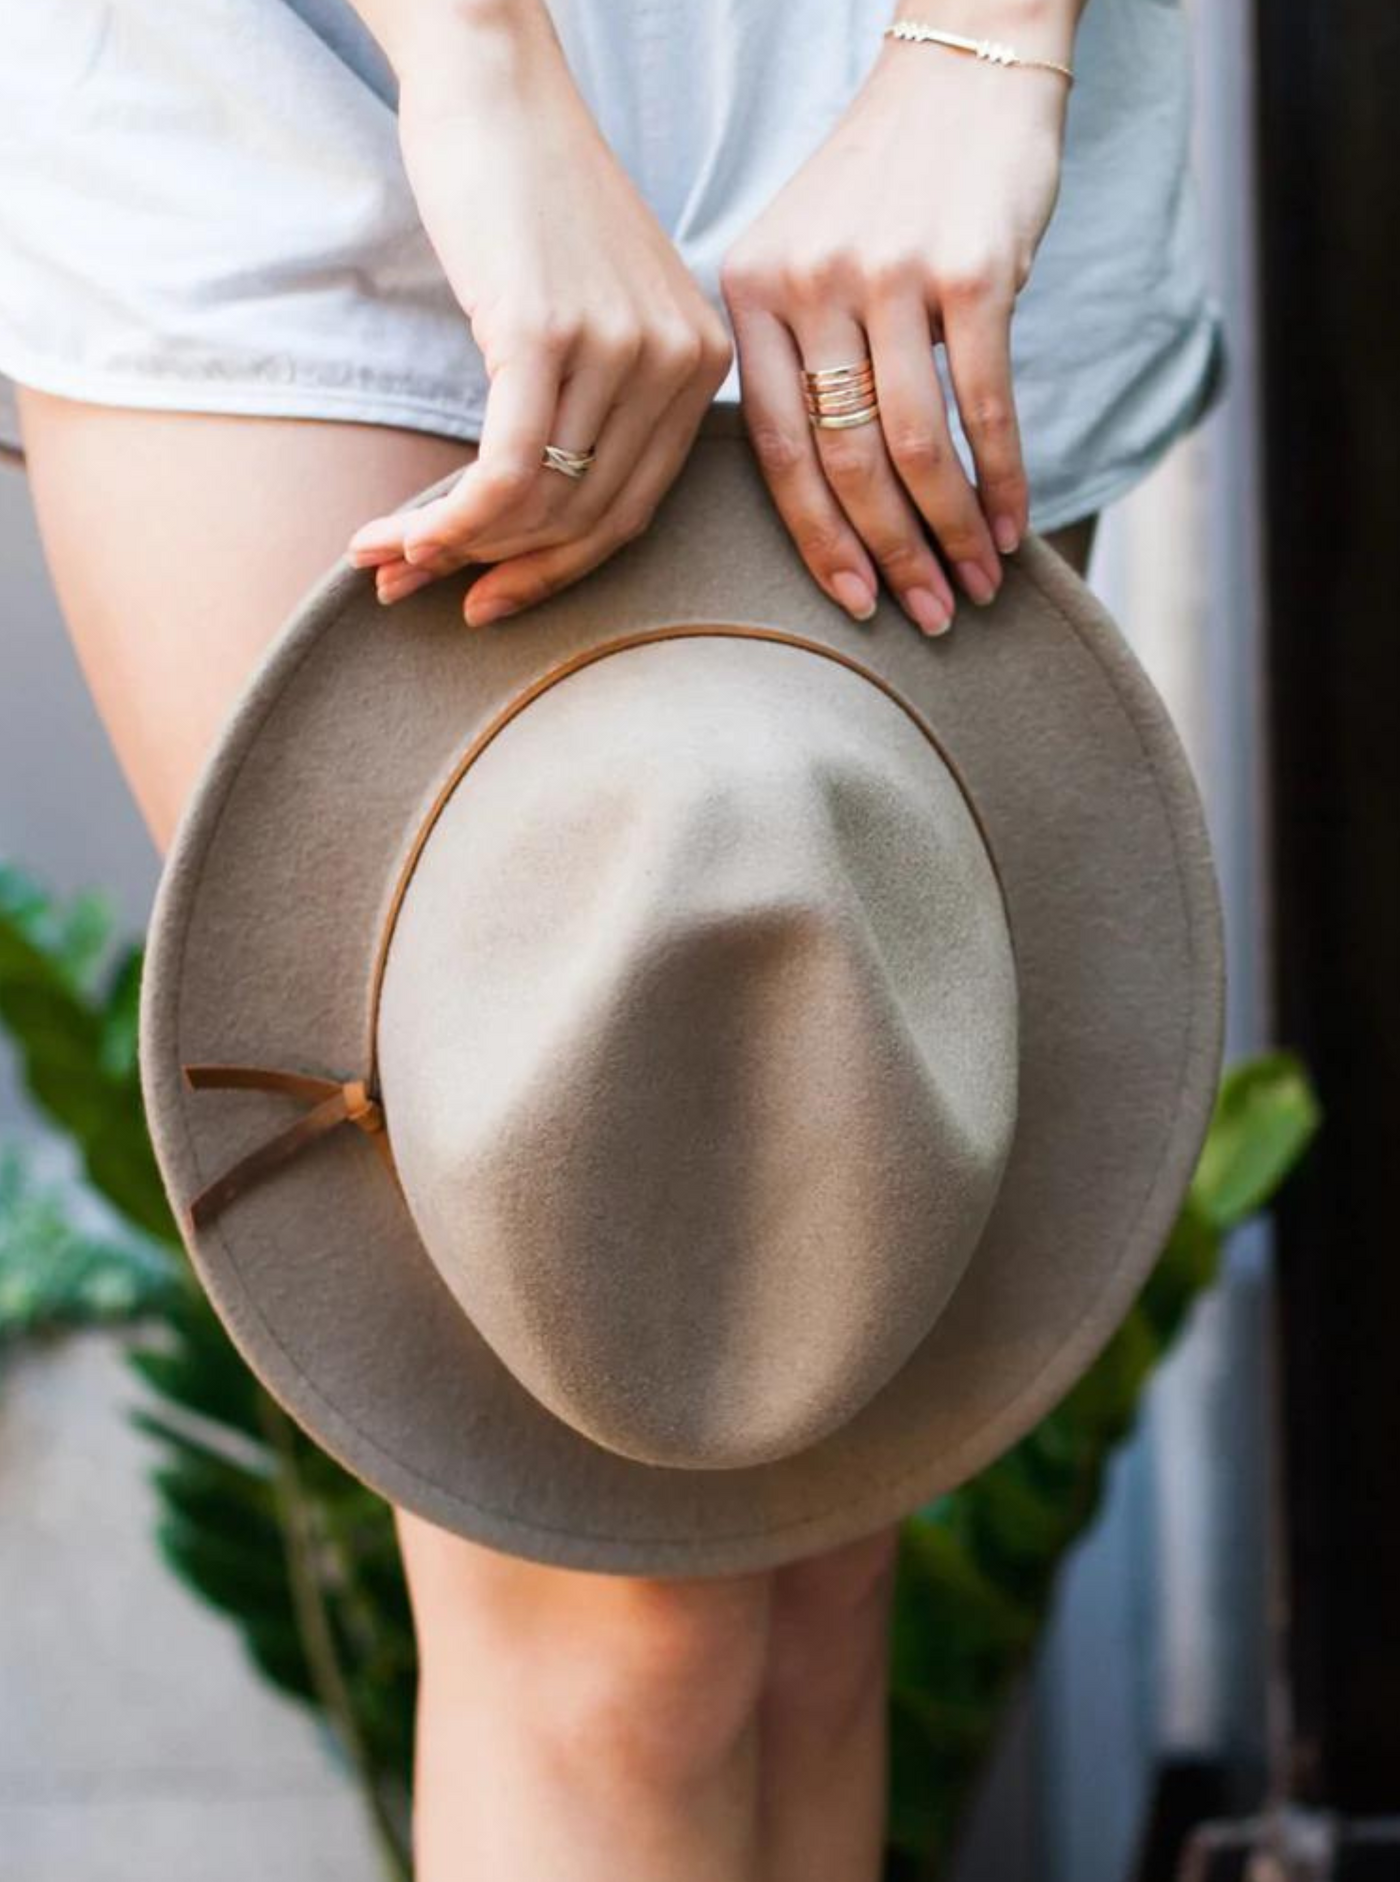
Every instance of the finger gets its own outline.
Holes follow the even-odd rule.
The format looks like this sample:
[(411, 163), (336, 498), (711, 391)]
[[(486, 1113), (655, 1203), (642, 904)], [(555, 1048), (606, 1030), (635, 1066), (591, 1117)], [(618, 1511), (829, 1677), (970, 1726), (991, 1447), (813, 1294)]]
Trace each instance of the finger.
[(1010, 329), (1015, 297), (1011, 286), (980, 280), (943, 296), (941, 306), (948, 365), (961, 419), (976, 466), (979, 502), (999, 548), (1008, 552), (1016, 547), (1027, 525), (1028, 493), (1012, 381)]
[[(563, 381), (546, 442), (574, 452), (597, 451), (608, 419), (626, 390), (641, 344), (641, 329), (618, 327), (614, 332), (593, 334), (578, 364)], [(496, 561), (553, 540), (563, 540), (582, 532), (579, 517), (582, 481), (544, 462), (527, 495), (491, 528), (469, 542), (459, 540), (455, 548), (460, 559)]]
[[(583, 368), (566, 383), (549, 441), (562, 444), (590, 436), (596, 460), (583, 479), (574, 479), (544, 464), (534, 490), (520, 505), (479, 533), (412, 556), (413, 564), (443, 576), (470, 562), (497, 562), (587, 534), (598, 522), (629, 475), (663, 411), (684, 386), (695, 380), (703, 397), (711, 396), (728, 373), (731, 343), (718, 321), (710, 332), (676, 318), (664, 328), (654, 322), (634, 353), (632, 335), (615, 337), (603, 347), (601, 366)], [(360, 559), (386, 561), (400, 554), (401, 542), (372, 535), (367, 527)]]
[(878, 575), (858, 535), (839, 506), (821, 468), (802, 397), (800, 359), (793, 337), (779, 318), (763, 309), (733, 306), (736, 350), (739, 358), (746, 429), (771, 496), (809, 572), (824, 592), (856, 620), (868, 620), (876, 608)]
[[(658, 410), (665, 411), (676, 394), (647, 379), (639, 379), (629, 400), (610, 411), (596, 445), (596, 461), (579, 480), (554, 471), (550, 479), (566, 486), (564, 509), (557, 518), (533, 526), (511, 517), (501, 531), (489, 533), (470, 544), (470, 554), (445, 550), (430, 569), (412, 565), (399, 558), (385, 563), (377, 572), (378, 598), (388, 604), (404, 598), (426, 583), (470, 562), (500, 564), (521, 561), (536, 551), (570, 543), (594, 534), (635, 470), (643, 446), (656, 432)], [(485, 608), (492, 591), (486, 590), (477, 605)]]
[(999, 559), (976, 494), (952, 441), (942, 385), (936, 368), (931, 317), (921, 290), (909, 289), (874, 301), (866, 318), (879, 392), (881, 428), (892, 465), (964, 588), (977, 601), (990, 600), (1002, 580)]
[(549, 546), (496, 565), (473, 584), (464, 597), (463, 612), (469, 626), (476, 627), (521, 611), (572, 584), (646, 529), (659, 502), (685, 462), (712, 392), (706, 381), (689, 385), (651, 427), (649, 444), (637, 458), (611, 506), (592, 529), (564, 543)]
[[(597, 450), (611, 415), (625, 395), (642, 346), (641, 328), (620, 328), (615, 332), (599, 338), (589, 358), (564, 381), (548, 442), (573, 451)], [(545, 466), (546, 474), (540, 479), (527, 516), (521, 519), (518, 533), (547, 529), (567, 511), (572, 518), (578, 507), (582, 480), (573, 480), (566, 474)]]
[[(721, 335), (712, 345), (693, 324), (675, 318), (665, 324), (653, 323), (647, 330), (597, 436), (595, 461), (576, 488), (563, 517), (572, 536), (587, 534), (601, 524), (608, 510), (619, 500), (654, 433), (659, 417), (689, 390), (705, 405), (728, 372), (728, 340)], [(532, 546), (552, 547), (549, 539)]]
[(347, 559), (356, 567), (377, 566), (401, 560), (402, 541), (407, 519), (402, 515), (388, 515), (372, 519), (358, 528), (349, 540), (346, 550)]
[(562, 361), (558, 346), (534, 343), (505, 360), (491, 379), (478, 454), (447, 493), (409, 512), (400, 551), (406, 561), (444, 574), (469, 559), (465, 545), (499, 523), (528, 495), (544, 472), (542, 457), (558, 405)]
[(667, 328), (652, 327), (595, 440), (595, 461), (581, 480), (571, 481), (556, 471), (552, 476), (567, 487), (564, 501), (555, 519), (536, 528), (518, 529), (510, 526), (472, 544), (473, 558), (499, 562), (581, 537), (594, 531), (620, 495), (655, 432), (659, 417), (689, 388), (700, 401), (702, 410), (727, 375), (730, 357), (729, 338), (719, 326), (708, 336), (699, 329), (678, 323)]
[(376, 569), (376, 595), (379, 602), (389, 606), (437, 579), (429, 570), (415, 568), (396, 557)]
[[(813, 427), (818, 456), (836, 499), (874, 558), (884, 578), (913, 621), (927, 632), (943, 631), (952, 615), (953, 597), (922, 520), (894, 472), (878, 417), (856, 426), (840, 429)], [(803, 363), (808, 371), (859, 361), (871, 353), (866, 332), (856, 317), (832, 304), (809, 303), (799, 309), (792, 326)]]

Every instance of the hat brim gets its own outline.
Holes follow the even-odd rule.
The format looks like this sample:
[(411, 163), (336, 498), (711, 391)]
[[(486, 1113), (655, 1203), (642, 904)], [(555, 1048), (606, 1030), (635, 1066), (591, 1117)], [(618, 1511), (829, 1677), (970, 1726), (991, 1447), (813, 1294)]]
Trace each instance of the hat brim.
[[(659, 625), (722, 622), (782, 628), (858, 658), (930, 724), (973, 800), (1001, 879), (1017, 963), (1021, 1052), (1017, 1138), (981, 1243), (949, 1306), (910, 1360), (845, 1429), (796, 1456), (756, 1468), (682, 1472), (636, 1463), (593, 1444), (536, 1403), (475, 1332), (429, 1261), (392, 1179), (361, 1133), (339, 1130), (278, 1170), (186, 1239), (197, 1270), (239, 1350), (269, 1391), (336, 1459), (386, 1497), (448, 1529), (509, 1552), (575, 1568), (653, 1575), (726, 1573), (771, 1566), (874, 1530), (973, 1474), (1029, 1429), (1084, 1371), (1120, 1321), (1164, 1243), (1198, 1157), (1218, 1081), (1223, 1038), (1224, 958), (1218, 891), (1199, 795), (1166, 708), (1105, 609), (1072, 569), (1032, 531), (1007, 559), (998, 598), (938, 641), (922, 637), (886, 595), (870, 623), (854, 624), (810, 579), (762, 482), (736, 407), (715, 406), (649, 530), (574, 587), (497, 628), (469, 632), (459, 616), (466, 571), (383, 610), (370, 573), (340, 561), (308, 592), (260, 663), (207, 759), (166, 862), (153, 915), (142, 988), (141, 1069), (149, 1126), (175, 1210), (297, 1110), (280, 1095), (189, 1091), (181, 1064), (228, 1060), (352, 1078), (363, 1069), (369, 979), (391, 887), (435, 790), (482, 725), (543, 673), (582, 648)], [(451, 486), (455, 472), (402, 505), (413, 508)]]

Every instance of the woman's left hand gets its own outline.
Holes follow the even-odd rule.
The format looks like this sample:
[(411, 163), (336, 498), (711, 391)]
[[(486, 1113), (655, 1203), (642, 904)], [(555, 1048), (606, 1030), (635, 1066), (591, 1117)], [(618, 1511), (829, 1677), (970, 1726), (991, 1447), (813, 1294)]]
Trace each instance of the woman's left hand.
[[(1068, 84), (1054, 71), (992, 64), (942, 46), (884, 39), (875, 65), (837, 127), (724, 258), (720, 281), (737, 342), (747, 429), (773, 497), (814, 579), (859, 619), (873, 612), (879, 572), (923, 631), (938, 633), (951, 621), (955, 599), (928, 532), (974, 602), (991, 601), (1002, 579), (999, 552), (1014, 549), (1027, 525), (1028, 497), (1011, 376), (1009, 324), (1057, 198)], [(963, 0), (940, 6), (935, 25), (1011, 43), (1019, 54), (1071, 63), (1076, 0)], [(880, 409), (877, 419), (843, 430), (810, 425), (800, 372), (860, 361), (872, 357)], [(974, 491), (952, 442), (933, 348), (943, 342), (958, 411), (975, 463)]]

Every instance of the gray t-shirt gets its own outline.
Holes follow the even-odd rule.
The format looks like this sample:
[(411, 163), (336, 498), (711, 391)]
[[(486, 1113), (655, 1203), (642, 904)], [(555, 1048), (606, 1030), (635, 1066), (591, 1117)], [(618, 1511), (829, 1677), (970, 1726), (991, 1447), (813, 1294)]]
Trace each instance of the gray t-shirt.
[[(70, 397), (118, 404), (377, 421), (476, 438), (488, 387), (481, 355), (419, 222), (397, 148), (394, 74), (347, 0), (183, 0), (175, 18), (167, 0), (0, 1), (0, 374)], [(1220, 393), (1224, 356), (1221, 314), (1205, 280), (1189, 140), (1192, 90), (1188, 35), (1180, 0), (1088, 0), (1077, 37), (1059, 201), (1012, 319), (1013, 372), (1036, 529), (1050, 529), (1100, 507), (1132, 485)], [(721, 313), (718, 273), (723, 254), (833, 126), (877, 56), (892, 0), (550, 0), (573, 75), (611, 145)], [(958, 452), (972, 468), (941, 347), (937, 353)], [(1007, 85), (1061, 81), (1008, 69)], [(939, 47), (908, 47), (908, 57), (956, 58)], [(719, 396), (739, 397), (737, 363)]]

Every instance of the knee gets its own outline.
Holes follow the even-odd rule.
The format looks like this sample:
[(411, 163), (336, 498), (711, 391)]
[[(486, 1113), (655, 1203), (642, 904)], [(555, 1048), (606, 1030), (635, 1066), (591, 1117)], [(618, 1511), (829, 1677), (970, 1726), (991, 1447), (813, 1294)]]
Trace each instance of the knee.
[(740, 1582), (671, 1582), (632, 1580), (618, 1585), (592, 1606), (576, 1632), (539, 1667), (536, 1743), (559, 1763), (600, 1760), (615, 1775), (661, 1790), (692, 1786), (728, 1763), (756, 1715), (765, 1677), (768, 1609), (767, 1578)]
[(839, 1549), (789, 1565), (774, 1576), (767, 1692), (769, 1703), (819, 1720), (857, 1713), (883, 1690), (888, 1654), (888, 1624), (898, 1556), (899, 1528), (894, 1525)]
[(453, 1575), (429, 1587), (421, 1545), (412, 1564), (417, 1599), (421, 1700), (436, 1720), (494, 1705), (497, 1727), (515, 1736), (524, 1756), (567, 1774), (573, 1781), (666, 1788), (693, 1785), (726, 1763), (756, 1716), (765, 1681), (771, 1576), (679, 1581), (616, 1577), (546, 1569), (473, 1550), (468, 1560), (460, 1545), (452, 1552)]

